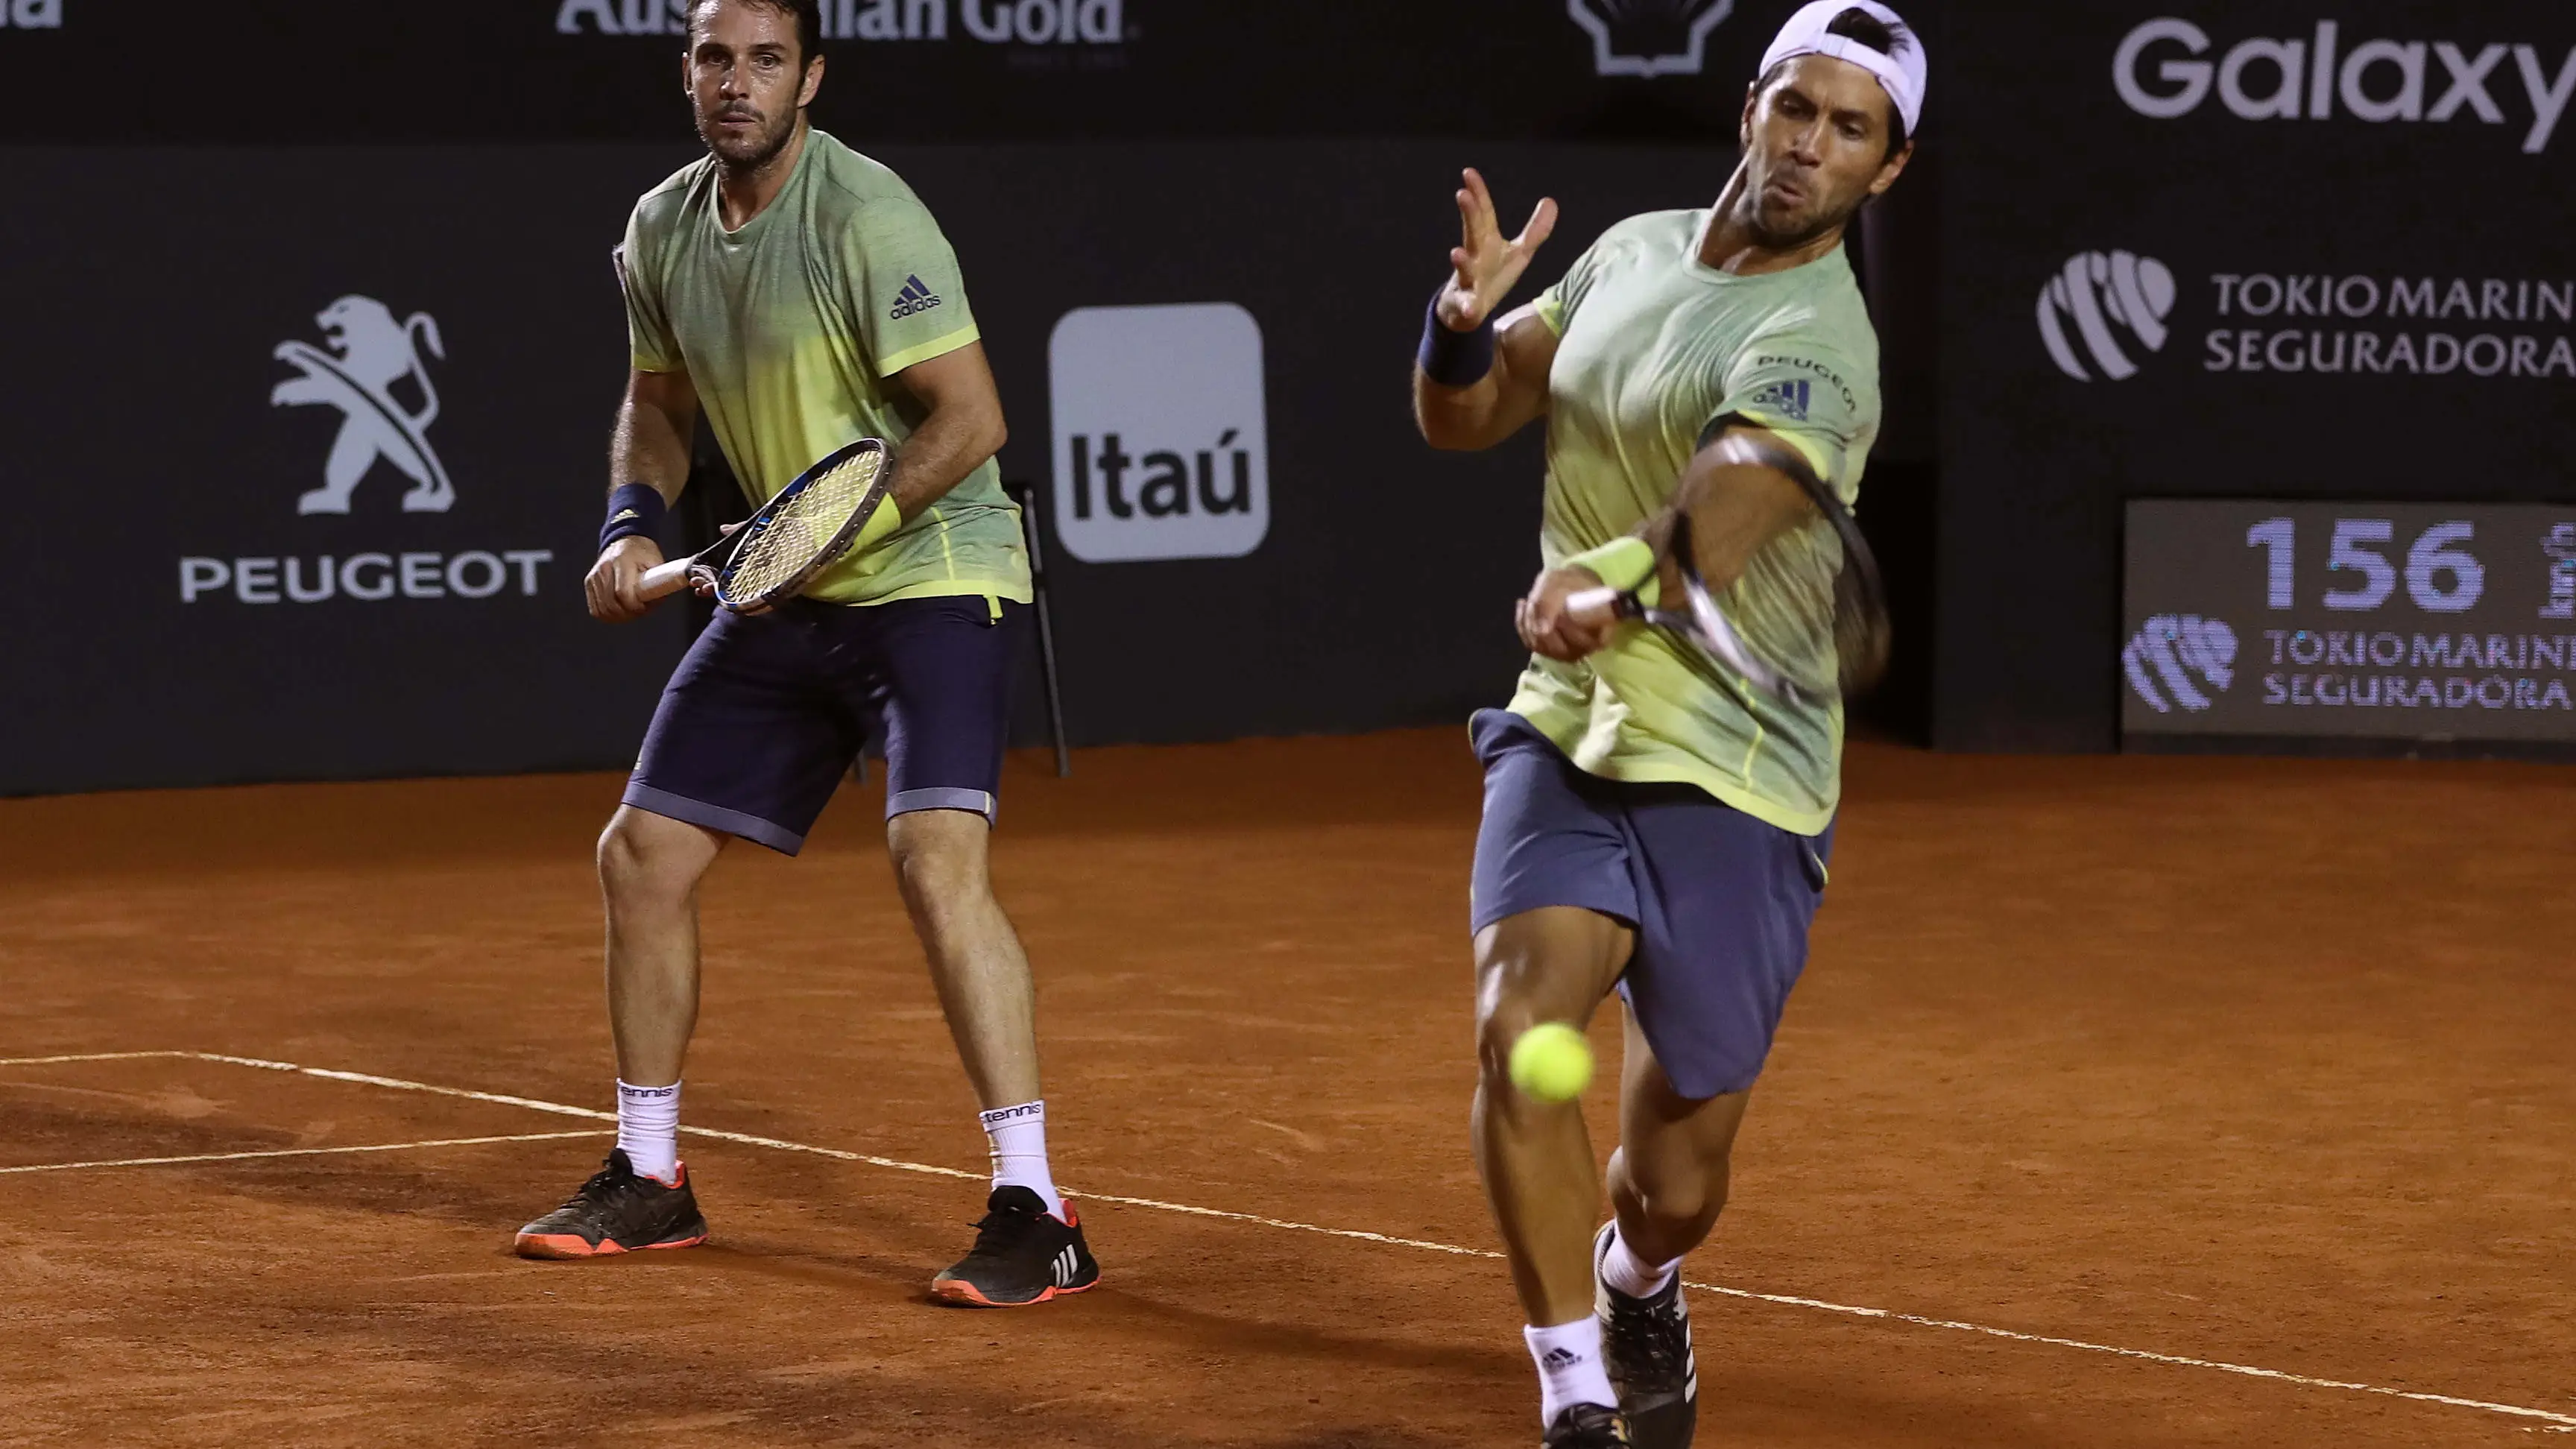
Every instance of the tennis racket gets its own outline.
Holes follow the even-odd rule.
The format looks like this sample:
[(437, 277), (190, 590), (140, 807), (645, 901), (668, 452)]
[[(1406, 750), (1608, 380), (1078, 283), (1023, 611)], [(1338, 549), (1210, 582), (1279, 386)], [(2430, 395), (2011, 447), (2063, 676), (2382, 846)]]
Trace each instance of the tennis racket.
[(644, 572), (637, 592), (649, 602), (703, 584), (712, 584), (719, 604), (741, 614), (758, 614), (795, 595), (814, 574), (843, 556), (884, 502), (891, 477), (888, 449), (881, 440), (863, 439), (838, 450), (812, 466), (725, 537), (693, 556), (660, 564)]
[[(1794, 704), (1822, 706), (1864, 693), (1883, 675), (1893, 633), (1877, 564), (1849, 511), (1823, 482), (1802, 468), (1784, 469), (1806, 493), (1832, 542), (1816, 538), (1816, 522), (1792, 528), (1756, 552), (1745, 577), (1762, 604), (1759, 614), (1732, 615), (1699, 573), (1687, 512), (1676, 515), (1669, 552), (1682, 582), (1680, 606), (1649, 606), (1635, 590), (1591, 589), (1570, 596), (1565, 607), (1574, 617), (1598, 624), (1618, 619), (1637, 620), (1676, 635), (1772, 697)], [(1831, 578), (1822, 577), (1815, 556), (1820, 551)]]

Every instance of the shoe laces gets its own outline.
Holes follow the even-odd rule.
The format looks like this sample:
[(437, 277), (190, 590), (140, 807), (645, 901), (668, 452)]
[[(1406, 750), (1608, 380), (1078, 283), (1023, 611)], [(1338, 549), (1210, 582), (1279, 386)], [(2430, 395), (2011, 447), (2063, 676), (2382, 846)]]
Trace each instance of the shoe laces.
[(1628, 1446), (1632, 1443), (1624, 1423), (1616, 1411), (1598, 1405), (1578, 1404), (1568, 1410), (1568, 1421), (1576, 1436), (1566, 1443), (1569, 1449), (1599, 1449), (1604, 1446)]
[(600, 1170), (582, 1184), (562, 1205), (563, 1209), (579, 1209), (595, 1204), (606, 1204), (640, 1192), (645, 1179), (612, 1157)]
[(1649, 1372), (1661, 1378), (1682, 1373), (1688, 1349), (1686, 1337), (1674, 1309), (1678, 1304), (1677, 1294), (1670, 1304), (1628, 1298), (1615, 1292), (1610, 1295), (1610, 1333), (1622, 1345), (1621, 1357), (1636, 1360)]
[(974, 1224), (979, 1233), (970, 1256), (1004, 1257), (1021, 1246), (1036, 1229), (1042, 1215), (1024, 1210), (997, 1207), (990, 1210)]

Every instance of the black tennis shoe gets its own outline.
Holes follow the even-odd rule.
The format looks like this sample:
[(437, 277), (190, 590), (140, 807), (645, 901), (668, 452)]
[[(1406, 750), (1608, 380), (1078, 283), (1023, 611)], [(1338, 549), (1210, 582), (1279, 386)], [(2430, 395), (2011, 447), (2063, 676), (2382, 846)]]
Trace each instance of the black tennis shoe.
[(1640, 1300), (1608, 1286), (1599, 1271), (1612, 1241), (1615, 1224), (1605, 1226), (1595, 1238), (1596, 1317), (1602, 1322), (1604, 1362), (1637, 1449), (1688, 1449), (1695, 1434), (1697, 1383), (1688, 1316), (1678, 1273), (1657, 1293)]
[(676, 1185), (636, 1173), (625, 1150), (614, 1148), (602, 1168), (557, 1209), (524, 1226), (518, 1233), (513, 1249), (522, 1257), (542, 1259), (581, 1259), (648, 1250), (692, 1247), (705, 1242), (709, 1234), (683, 1167)]
[(1618, 1411), (1595, 1404), (1579, 1403), (1568, 1407), (1547, 1427), (1541, 1449), (1627, 1449), (1633, 1443), (1626, 1425)]
[(975, 1307), (1028, 1307), (1061, 1296), (1084, 1292), (1099, 1283), (1100, 1271), (1088, 1248), (1075, 1211), (1069, 1202), (1061, 1219), (1046, 1212), (1043, 1198), (1027, 1187), (1007, 1185), (992, 1190), (974, 1247), (962, 1260), (933, 1279), (932, 1294), (946, 1302)]

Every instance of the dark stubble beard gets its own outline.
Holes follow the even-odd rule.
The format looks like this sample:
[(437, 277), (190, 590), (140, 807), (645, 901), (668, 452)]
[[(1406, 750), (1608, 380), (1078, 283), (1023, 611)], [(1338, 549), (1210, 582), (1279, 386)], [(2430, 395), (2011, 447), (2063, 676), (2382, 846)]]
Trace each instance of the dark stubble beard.
[(1857, 213), (1862, 203), (1857, 201), (1837, 213), (1829, 214), (1793, 231), (1773, 229), (1763, 219), (1760, 206), (1760, 194), (1757, 188), (1748, 190), (1738, 203), (1738, 221), (1759, 246), (1774, 253), (1792, 251), (1808, 245), (1849, 222)]
[(702, 121), (699, 127), (702, 139), (723, 169), (733, 175), (747, 175), (760, 172), (782, 153), (794, 136), (799, 112), (791, 108), (761, 136), (752, 154), (740, 157), (730, 154), (719, 144), (711, 121)]

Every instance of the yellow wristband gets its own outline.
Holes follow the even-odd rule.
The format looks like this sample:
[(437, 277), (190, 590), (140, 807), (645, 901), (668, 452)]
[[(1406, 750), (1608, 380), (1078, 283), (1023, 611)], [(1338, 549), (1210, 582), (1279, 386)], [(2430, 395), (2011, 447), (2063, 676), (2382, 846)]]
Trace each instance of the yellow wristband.
[(860, 553), (897, 531), (904, 521), (895, 501), (890, 493), (882, 499), (874, 512), (861, 528), (849, 549), (850, 554)]
[(1642, 539), (1630, 534), (1564, 560), (1565, 566), (1586, 568), (1611, 587), (1624, 591), (1648, 591), (1657, 583), (1657, 562), (1653, 549)]

